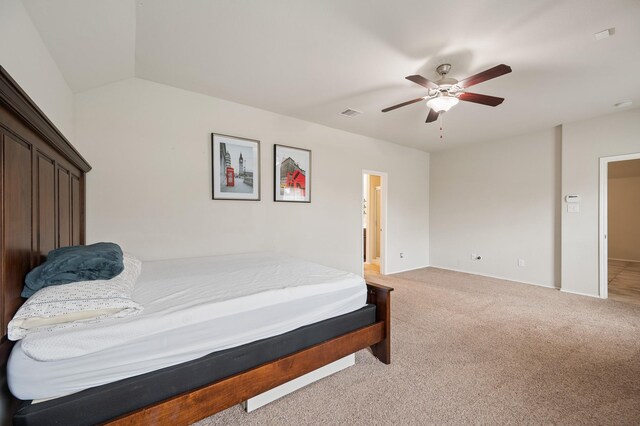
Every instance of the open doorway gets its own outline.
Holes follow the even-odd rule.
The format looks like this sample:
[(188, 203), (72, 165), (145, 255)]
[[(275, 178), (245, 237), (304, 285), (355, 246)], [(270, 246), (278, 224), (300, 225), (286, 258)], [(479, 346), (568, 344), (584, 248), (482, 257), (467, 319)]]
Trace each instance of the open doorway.
[(640, 154), (631, 154), (623, 156), (609, 157), (601, 159), (601, 181), (600, 196), (601, 204), (600, 297), (621, 301), (640, 304), (640, 242)]
[(387, 177), (386, 173), (366, 170), (362, 174), (362, 184), (363, 188), (362, 195), (362, 223), (363, 275), (374, 274), (385, 274), (386, 266), (385, 258), (386, 238), (386, 183)]

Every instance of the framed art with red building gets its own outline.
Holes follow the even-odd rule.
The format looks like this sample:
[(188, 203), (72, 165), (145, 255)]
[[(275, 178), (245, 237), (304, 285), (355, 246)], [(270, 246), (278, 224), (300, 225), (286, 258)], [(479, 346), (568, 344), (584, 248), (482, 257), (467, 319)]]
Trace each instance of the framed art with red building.
[(260, 141), (220, 134), (212, 133), (211, 145), (212, 153), (212, 196), (214, 200), (241, 200), (260, 201)]
[(274, 201), (310, 203), (311, 199), (311, 151), (309, 150), (276, 144), (274, 147)]

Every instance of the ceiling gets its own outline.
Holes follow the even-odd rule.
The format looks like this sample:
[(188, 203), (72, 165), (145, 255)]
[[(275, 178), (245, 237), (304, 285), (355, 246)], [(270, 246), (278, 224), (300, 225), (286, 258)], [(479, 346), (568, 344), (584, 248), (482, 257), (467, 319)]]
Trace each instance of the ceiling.
[[(435, 151), (463, 144), (507, 137), (618, 111), (613, 104), (629, 99), (640, 105), (640, 2), (636, 0), (454, 0), (442, 1), (420, 0), (243, 0), (23, 0), (24, 5), (72, 90), (78, 92), (134, 76), (428, 151)], [(503, 104), (495, 108), (462, 102), (444, 116), (444, 141), (440, 141), (438, 123), (424, 124), (428, 108), (421, 102), (383, 114), (382, 108), (424, 95), (426, 90), (403, 78), (416, 72), (435, 81), (435, 67), (443, 62), (452, 64), (451, 77), (461, 79), (501, 63), (511, 65), (512, 73), (478, 85), (471, 91), (507, 98)], [(615, 36), (596, 41), (593, 34), (615, 26)], [(349, 107), (364, 113), (351, 119), (338, 114)]]

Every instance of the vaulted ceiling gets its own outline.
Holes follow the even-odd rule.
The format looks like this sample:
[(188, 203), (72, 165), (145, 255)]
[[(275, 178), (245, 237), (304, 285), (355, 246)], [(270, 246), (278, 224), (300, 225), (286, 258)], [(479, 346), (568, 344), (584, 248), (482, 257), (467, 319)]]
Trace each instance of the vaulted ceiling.
[[(640, 0), (447, 0), (242, 0), (23, 0), (27, 10), (72, 90), (79, 92), (134, 76), (432, 152), (461, 144), (506, 137), (618, 111), (613, 105), (624, 100), (640, 101)], [(440, 141), (438, 123), (424, 124), (428, 107), (422, 102), (383, 114), (382, 108), (427, 94), (423, 88), (403, 78), (417, 73), (435, 81), (435, 67), (443, 62), (452, 64), (451, 77), (461, 79), (503, 62), (511, 66), (514, 72), (473, 87), (473, 91), (507, 98), (503, 104), (495, 108), (462, 102), (444, 116), (444, 141)], [(597, 41), (593, 34), (614, 27), (614, 36)], [(351, 119), (338, 114), (349, 107), (364, 113)]]

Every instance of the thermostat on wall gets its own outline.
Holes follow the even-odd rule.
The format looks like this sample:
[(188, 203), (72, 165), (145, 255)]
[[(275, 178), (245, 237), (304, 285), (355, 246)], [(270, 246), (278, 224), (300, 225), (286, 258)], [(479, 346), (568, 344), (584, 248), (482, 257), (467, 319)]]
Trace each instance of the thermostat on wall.
[(579, 195), (566, 195), (565, 197), (565, 201), (568, 203), (578, 203), (581, 201)]

